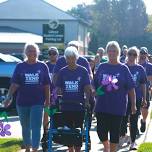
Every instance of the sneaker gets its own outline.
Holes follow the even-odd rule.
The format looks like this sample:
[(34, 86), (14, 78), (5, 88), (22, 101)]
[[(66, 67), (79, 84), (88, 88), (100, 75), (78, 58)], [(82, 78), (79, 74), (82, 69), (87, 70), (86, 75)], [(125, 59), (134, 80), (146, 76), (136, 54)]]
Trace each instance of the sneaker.
[(137, 146), (135, 142), (133, 143), (131, 143), (130, 146), (129, 150), (137, 150), (136, 146)]
[(122, 147), (124, 143), (127, 143), (129, 139), (129, 137), (127, 136), (123, 136), (125, 137), (120, 137), (119, 142), (119, 147)]
[(145, 132), (146, 128), (146, 122), (143, 122), (142, 118), (140, 122), (141, 122), (140, 132), (141, 130), (142, 133)]

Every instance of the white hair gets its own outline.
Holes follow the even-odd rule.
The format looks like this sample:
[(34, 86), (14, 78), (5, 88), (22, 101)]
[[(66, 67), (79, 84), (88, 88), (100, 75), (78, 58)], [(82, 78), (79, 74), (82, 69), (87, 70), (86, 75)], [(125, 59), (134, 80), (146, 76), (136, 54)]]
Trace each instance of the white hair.
[(40, 50), (37, 44), (35, 43), (26, 43), (24, 47), (24, 48), (23, 52), (25, 56), (26, 56), (28, 52), (30, 47), (31, 47), (35, 48), (37, 53), (37, 58), (39, 56), (40, 52)]
[(72, 46), (70, 46), (66, 48), (64, 53), (64, 57), (67, 58), (67, 57), (71, 57), (75, 56), (77, 60), (79, 57), (79, 55), (77, 50), (76, 47)]

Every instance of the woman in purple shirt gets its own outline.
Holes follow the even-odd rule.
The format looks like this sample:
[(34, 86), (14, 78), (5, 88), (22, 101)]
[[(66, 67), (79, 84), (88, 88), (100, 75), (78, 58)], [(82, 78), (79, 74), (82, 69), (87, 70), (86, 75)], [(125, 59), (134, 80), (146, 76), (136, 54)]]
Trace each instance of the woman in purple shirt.
[[(109, 62), (101, 64), (100, 65), (95, 76), (95, 87), (97, 91), (97, 99), (95, 107), (95, 109), (97, 120), (97, 131), (98, 135), (104, 146), (104, 152), (116, 152), (118, 141), (119, 143), (119, 136), (121, 121), (123, 116), (125, 115), (127, 107), (127, 95), (129, 94), (131, 100), (132, 106), (131, 105), (132, 113), (136, 113), (135, 94), (134, 83), (129, 70), (126, 65), (122, 64), (119, 60), (120, 56), (120, 49), (119, 44), (115, 41), (111, 41), (107, 43), (106, 50), (108, 57)], [(110, 142), (109, 144), (108, 136), (108, 132), (110, 132)]]
[(25, 152), (30, 152), (30, 148), (32, 145), (32, 148), (33, 152), (37, 152), (37, 150), (39, 147), (40, 139), (40, 135), (42, 120), (42, 115), (44, 106), (49, 106), (50, 102), (50, 90), (49, 92), (50, 86), (50, 80), (49, 76), (48, 67), (42, 62), (38, 61), (39, 49), (37, 45), (35, 44), (26, 44), (24, 50), (26, 57), (25, 61), (17, 65), (12, 78), (11, 83), (10, 89), (9, 89), (7, 98), (5, 101), (5, 105), (6, 107), (10, 104), (10, 100), (15, 92), (17, 91), (17, 96), (16, 101), (17, 105), (17, 109), (20, 121), (22, 128), (22, 133), (23, 141), (25, 148)]
[(128, 100), (128, 104), (127, 113), (123, 120), (122, 126), (121, 126), (123, 134), (121, 135), (124, 136), (127, 129), (127, 127), (128, 117), (130, 120), (130, 135), (131, 139), (130, 150), (136, 150), (136, 145), (135, 143), (138, 126), (138, 118), (140, 114), (141, 106), (141, 105), (145, 106), (147, 105), (146, 96), (146, 88), (147, 78), (146, 73), (144, 69), (141, 65), (137, 64), (138, 62), (139, 50), (135, 47), (130, 47), (127, 53), (127, 61), (126, 65), (127, 65), (132, 75), (133, 80), (135, 84), (136, 100), (136, 104), (137, 110), (136, 114), (131, 114), (131, 106), (130, 99)]
[(152, 65), (148, 60), (148, 49), (145, 47), (141, 47), (140, 50), (139, 60), (139, 64), (143, 66), (146, 72), (147, 76), (147, 89), (146, 91), (147, 95), (146, 97), (147, 101), (147, 105), (143, 107), (142, 107), (141, 111), (142, 115), (141, 124), (140, 130), (141, 132), (145, 132), (146, 128), (146, 120), (148, 115), (150, 103), (149, 92), (150, 85), (152, 81)]
[[(88, 72), (85, 68), (77, 64), (77, 60), (79, 56), (76, 48), (72, 46), (66, 48), (64, 55), (67, 63), (67, 66), (66, 66), (59, 71), (58, 77), (56, 85), (58, 92), (59, 95), (62, 95), (62, 103), (60, 103), (61, 109), (63, 113), (63, 117), (62, 118), (64, 121), (64, 125), (68, 127), (69, 128), (82, 128), (83, 121), (84, 117), (84, 106), (89, 106), (90, 88), (91, 90), (90, 81), (90, 80)], [(82, 144), (82, 139), (78, 141), (73, 145), (69, 143), (67, 146), (69, 147), (69, 152), (77, 152), (81, 152), (80, 151)], [(84, 99), (84, 92), (86, 95), (86, 99)]]

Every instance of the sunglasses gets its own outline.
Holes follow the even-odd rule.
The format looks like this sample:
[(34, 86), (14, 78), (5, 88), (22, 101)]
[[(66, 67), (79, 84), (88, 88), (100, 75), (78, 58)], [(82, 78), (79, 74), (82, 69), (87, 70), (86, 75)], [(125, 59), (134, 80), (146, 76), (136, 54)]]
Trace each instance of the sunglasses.
[(144, 55), (148, 54), (146, 52), (142, 51), (141, 50), (140, 54)]
[(128, 53), (128, 56), (132, 56), (136, 57), (138, 55), (135, 53)]
[(53, 55), (54, 56), (58, 54), (56, 52), (52, 52), (48, 54), (50, 55), (49, 56)]

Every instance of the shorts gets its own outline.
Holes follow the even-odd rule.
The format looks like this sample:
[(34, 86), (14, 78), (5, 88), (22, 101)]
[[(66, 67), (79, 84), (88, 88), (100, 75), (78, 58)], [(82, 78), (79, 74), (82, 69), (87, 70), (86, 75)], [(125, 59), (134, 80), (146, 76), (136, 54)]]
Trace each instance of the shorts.
[[(70, 128), (81, 128), (82, 130), (84, 118), (84, 112), (77, 111), (77, 112), (70, 111), (66, 111), (65, 113), (65, 110), (62, 114), (62, 118), (64, 121), (64, 126), (66, 126)], [(66, 146), (72, 147), (70, 146), (80, 146), (81, 148), (82, 144), (82, 138), (78, 140), (74, 145), (70, 145), (70, 144)]]
[(70, 128), (82, 128), (83, 124), (84, 116), (84, 112), (77, 111), (77, 112), (68, 111), (64, 112), (66, 111), (62, 112), (62, 116), (63, 114), (62, 118), (64, 121), (64, 125)]
[(122, 118), (124, 116), (119, 116), (110, 114), (102, 113), (96, 113), (97, 123), (97, 132), (99, 139), (103, 142), (108, 140), (108, 132), (110, 132), (110, 142), (113, 143), (119, 143), (119, 139), (120, 129)]

